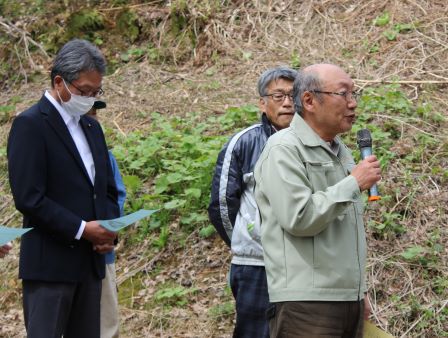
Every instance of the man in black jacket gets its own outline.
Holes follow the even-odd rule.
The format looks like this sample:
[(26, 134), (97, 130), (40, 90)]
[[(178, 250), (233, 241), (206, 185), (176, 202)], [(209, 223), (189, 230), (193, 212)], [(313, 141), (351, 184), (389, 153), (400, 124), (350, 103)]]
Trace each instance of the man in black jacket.
[(253, 169), (268, 138), (278, 130), (288, 127), (294, 115), (294, 107), (292, 99), (292, 88), (297, 72), (287, 67), (280, 67), (266, 70), (258, 80), (259, 108), (262, 113), (261, 124), (256, 124), (245, 129), (234, 135), (225, 145), (219, 154), (212, 183), (211, 200), (208, 211), (210, 219), (222, 238), (231, 249), (233, 255), (230, 274), (230, 282), (233, 294), (236, 301), (236, 325), (234, 331), (234, 337), (261, 338), (269, 337), (268, 321), (265, 313), (269, 305), (266, 275), (263, 258), (263, 251), (260, 239), (260, 229), (259, 214), (254, 197), (254, 184)]
[(112, 173), (104, 135), (97, 121), (84, 115), (92, 107), (96, 97), (102, 94), (101, 85), (106, 66), (104, 58), (98, 48), (84, 40), (72, 40), (63, 46), (55, 58), (51, 73), (51, 89), (44, 94), (38, 103), (17, 116), (12, 125), (8, 141), (8, 164), (10, 184), (16, 207), (23, 215), (23, 226), (35, 228), (22, 237), (20, 257), (19, 276), (23, 281), (23, 302), (25, 323), (28, 337), (69, 337), (97, 338), (100, 334), (100, 307), (101, 281), (104, 277), (105, 265), (103, 253), (112, 250), (116, 234), (101, 227), (96, 220), (118, 218), (117, 192)]

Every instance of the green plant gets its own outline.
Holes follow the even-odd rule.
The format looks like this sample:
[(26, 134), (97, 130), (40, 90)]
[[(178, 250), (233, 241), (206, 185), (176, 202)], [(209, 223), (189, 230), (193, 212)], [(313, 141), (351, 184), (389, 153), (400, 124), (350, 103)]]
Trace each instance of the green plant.
[(398, 234), (402, 234), (407, 230), (401, 225), (400, 221), (402, 217), (399, 213), (393, 212), (386, 212), (381, 215), (381, 221), (373, 220), (369, 220), (369, 226), (375, 229), (376, 233), (380, 235), (385, 238), (394, 237)]
[(404, 92), (400, 90), (400, 86), (397, 84), (391, 84), (382, 86), (376, 88), (370, 87), (364, 89), (359, 104), (359, 109), (363, 112), (371, 113), (376, 112), (394, 112), (408, 114), (411, 112), (412, 105), (410, 100), (409, 100)]
[(200, 228), (199, 234), (201, 237), (206, 238), (210, 237), (217, 232), (214, 226), (213, 225), (209, 225), (205, 227), (204, 226), (201, 230)]
[(398, 33), (397, 31), (393, 30), (387, 30), (383, 32), (383, 34), (387, 39), (387, 40), (391, 41), (396, 40)]
[(414, 24), (404, 23), (399, 23), (394, 25), (394, 30), (399, 33), (406, 33), (411, 31), (415, 29), (416, 28)]
[(240, 107), (232, 107), (227, 110), (225, 115), (221, 116), (218, 121), (226, 130), (240, 128), (248, 125), (252, 123), (258, 119), (259, 110), (257, 106), (251, 105), (247, 105)]
[(242, 59), (245, 61), (249, 61), (252, 57), (252, 52), (247, 52), (243, 51), (242, 54)]
[(299, 55), (297, 51), (294, 50), (291, 55), (291, 67), (294, 69), (299, 69), (301, 65), (301, 60)]
[(426, 251), (426, 249), (422, 247), (417, 245), (418, 246), (413, 246), (408, 248), (400, 254), (400, 256), (407, 260), (412, 261), (413, 261), (421, 257)]
[(432, 287), (435, 292), (440, 295), (443, 295), (447, 293), (448, 291), (448, 277), (446, 276), (438, 276), (433, 280), (432, 285)]
[[(217, 121), (212, 119), (210, 121), (197, 123), (194, 115), (186, 118), (172, 117), (168, 118), (156, 113), (151, 114), (153, 120), (152, 127), (146, 131), (140, 131), (132, 133), (125, 138), (117, 136), (117, 143), (112, 151), (123, 169), (124, 181), (129, 194), (128, 205), (132, 211), (142, 208), (162, 209), (151, 218), (148, 223), (139, 228), (141, 234), (147, 234), (154, 229), (160, 228), (160, 237), (152, 242), (154, 246), (160, 248), (165, 246), (169, 236), (168, 226), (174, 216), (179, 216), (181, 225), (188, 227), (206, 226), (208, 219), (204, 212), (208, 204), (211, 179), (218, 153), (227, 138), (220, 136), (209, 136), (205, 131), (214, 123), (221, 123), (221, 129), (225, 131), (256, 117), (256, 108), (252, 106), (247, 106), (240, 108), (230, 108), (224, 116)], [(211, 228), (202, 231), (202, 235), (211, 235)]]
[(11, 118), (11, 114), (15, 111), (16, 107), (15, 105), (0, 105), (0, 124), (2, 124), (8, 122)]
[(145, 55), (146, 51), (142, 48), (131, 48), (128, 50), (120, 54), (120, 57), (122, 61), (127, 62), (131, 60), (139, 61)]
[(373, 24), (376, 26), (381, 27), (386, 25), (389, 24), (390, 20), (390, 17), (388, 12), (384, 12), (382, 15), (378, 16), (373, 20)]
[(232, 315), (235, 313), (235, 307), (234, 302), (230, 301), (215, 305), (211, 308), (210, 308), (208, 312), (210, 316), (214, 318), (218, 318), (227, 316)]
[(137, 40), (140, 32), (137, 15), (130, 8), (126, 8), (117, 15), (116, 22), (117, 28), (120, 32), (122, 34), (127, 37), (130, 42), (132, 43)]
[(174, 287), (166, 287), (157, 291), (154, 296), (155, 300), (167, 306), (185, 306), (188, 302), (187, 296), (192, 295), (190, 294), (194, 294), (199, 290), (196, 288), (185, 288), (181, 286)]
[(156, 247), (160, 249), (165, 247), (168, 241), (169, 235), (170, 234), (168, 226), (162, 226), (160, 229), (160, 233), (158, 238), (154, 240), (153, 241), (153, 245)]
[(387, 30), (383, 32), (383, 35), (390, 41), (396, 40), (397, 36), (400, 34), (406, 33), (411, 31), (416, 28), (413, 24), (409, 24), (397, 23), (399, 24), (395, 24), (392, 28)]
[(68, 19), (67, 22), (66, 34), (68, 39), (75, 38), (83, 37), (92, 39), (94, 36), (94, 32), (95, 32), (104, 28), (104, 18), (97, 10), (89, 8), (85, 8), (71, 14)]

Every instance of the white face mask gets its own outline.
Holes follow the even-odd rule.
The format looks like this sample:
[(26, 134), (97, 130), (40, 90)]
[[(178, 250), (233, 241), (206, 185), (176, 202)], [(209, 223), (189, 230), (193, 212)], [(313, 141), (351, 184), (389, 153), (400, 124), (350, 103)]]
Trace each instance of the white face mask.
[(59, 98), (61, 102), (61, 105), (70, 116), (79, 118), (83, 115), (87, 113), (93, 106), (96, 99), (95, 97), (87, 97), (74, 94), (69, 90), (63, 78), (64, 85), (71, 95), (71, 98), (66, 102), (63, 101), (60, 96), (58, 91), (57, 91)]

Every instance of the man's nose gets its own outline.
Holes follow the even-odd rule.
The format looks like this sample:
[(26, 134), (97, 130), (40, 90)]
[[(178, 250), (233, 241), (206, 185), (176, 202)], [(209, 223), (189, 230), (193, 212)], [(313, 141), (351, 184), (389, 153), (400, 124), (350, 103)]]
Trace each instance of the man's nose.
[(286, 95), (283, 101), (283, 105), (289, 105), (293, 104), (293, 98), (291, 96), (287, 95)]

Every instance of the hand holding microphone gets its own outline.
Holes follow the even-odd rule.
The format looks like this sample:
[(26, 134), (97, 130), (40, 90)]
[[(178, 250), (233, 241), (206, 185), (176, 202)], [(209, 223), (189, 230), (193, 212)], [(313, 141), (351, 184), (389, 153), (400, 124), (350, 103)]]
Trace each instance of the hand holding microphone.
[(357, 181), (361, 191), (369, 189), (369, 201), (373, 201), (381, 199), (378, 192), (376, 184), (381, 178), (381, 173), (380, 164), (376, 157), (372, 153), (372, 139), (369, 130), (363, 129), (357, 132), (357, 140), (361, 153), (361, 157), (362, 161), (353, 169), (351, 175), (355, 177)]

